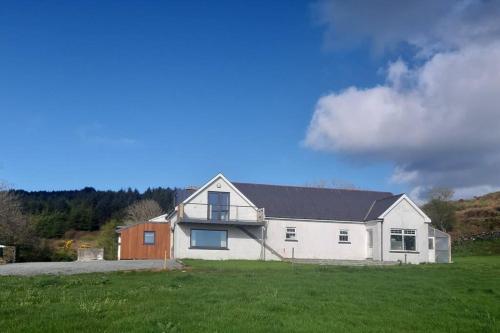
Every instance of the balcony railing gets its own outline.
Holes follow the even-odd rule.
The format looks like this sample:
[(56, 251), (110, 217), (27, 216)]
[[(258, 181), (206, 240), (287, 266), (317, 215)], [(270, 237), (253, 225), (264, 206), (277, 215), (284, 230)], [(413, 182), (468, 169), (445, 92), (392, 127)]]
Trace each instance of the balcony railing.
[(257, 209), (251, 206), (223, 205), (218, 205), (198, 203), (179, 204), (178, 215), (180, 221), (193, 221), (200, 220), (214, 222), (214, 223), (221, 222), (229, 222), (233, 221), (240, 222), (263, 222), (265, 217), (263, 208)]

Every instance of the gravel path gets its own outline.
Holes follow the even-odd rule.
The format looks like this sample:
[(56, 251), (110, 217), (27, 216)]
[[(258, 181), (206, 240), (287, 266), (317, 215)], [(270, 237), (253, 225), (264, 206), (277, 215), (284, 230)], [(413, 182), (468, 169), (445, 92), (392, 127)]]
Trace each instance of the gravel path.
[[(67, 275), (85, 273), (122, 271), (133, 270), (155, 270), (164, 268), (164, 260), (125, 260), (123, 261), (97, 261), (53, 262), (14, 263), (12, 264), (0, 265), (0, 275), (7, 275), (28, 276), (46, 274), (60, 274)], [(178, 269), (183, 268), (181, 264), (174, 260), (167, 260), (167, 269)]]

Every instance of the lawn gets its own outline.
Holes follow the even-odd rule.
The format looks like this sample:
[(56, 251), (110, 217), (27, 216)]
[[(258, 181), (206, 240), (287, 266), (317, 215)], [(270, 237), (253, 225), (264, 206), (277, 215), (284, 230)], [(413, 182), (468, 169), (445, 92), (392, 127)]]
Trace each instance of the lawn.
[(380, 267), (330, 267), (310, 265), (295, 265), (279, 262), (253, 262), (237, 261), (219, 262), (185, 261), (190, 267), (184, 272), (129, 272), (70, 276), (0, 277), (0, 332), (132, 332), (330, 332), (334, 331), (363, 332), (452, 332), (500, 332), (500, 256), (458, 258), (454, 264)]

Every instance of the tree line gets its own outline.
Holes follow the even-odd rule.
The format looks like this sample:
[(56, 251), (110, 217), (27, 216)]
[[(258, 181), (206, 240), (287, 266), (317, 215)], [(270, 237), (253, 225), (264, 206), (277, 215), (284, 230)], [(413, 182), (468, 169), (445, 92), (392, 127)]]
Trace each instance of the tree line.
[(149, 199), (154, 201), (160, 206), (162, 211), (170, 211), (173, 207), (173, 195), (174, 189), (168, 188), (148, 188), (145, 192), (141, 193), (137, 190), (130, 189), (117, 191), (99, 191), (89, 186), (80, 190), (62, 191), (42, 191), (30, 192), (22, 190), (13, 190), (9, 192), (19, 200), (22, 212), (32, 220), (37, 236), (44, 238), (58, 238), (63, 236), (66, 231), (73, 230), (92, 231), (99, 230), (101, 226), (111, 219), (122, 220), (126, 214), (126, 208), (138, 201)]
[(80, 190), (64, 191), (39, 191), (9, 190), (0, 183), (0, 245), (12, 245), (17, 247), (17, 261), (73, 260), (76, 254), (74, 250), (68, 249), (55, 249), (50, 244), (49, 239), (61, 240), (68, 231), (92, 231), (101, 230), (98, 241), (101, 246), (109, 248), (108, 258), (112, 260), (116, 239), (115, 226), (133, 223), (145, 220), (169, 211), (173, 208), (175, 188), (149, 188), (142, 193), (134, 189), (114, 191), (100, 191), (88, 186)]

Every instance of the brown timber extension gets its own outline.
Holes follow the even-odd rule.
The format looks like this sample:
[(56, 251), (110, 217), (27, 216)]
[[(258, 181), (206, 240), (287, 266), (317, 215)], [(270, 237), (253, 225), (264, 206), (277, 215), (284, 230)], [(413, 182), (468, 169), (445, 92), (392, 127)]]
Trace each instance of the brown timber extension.
[[(167, 259), (170, 258), (170, 223), (159, 223), (145, 222), (123, 228), (119, 231), (121, 238), (120, 259), (164, 259), (166, 254)], [(147, 244), (147, 243), (155, 242), (152, 244)]]

